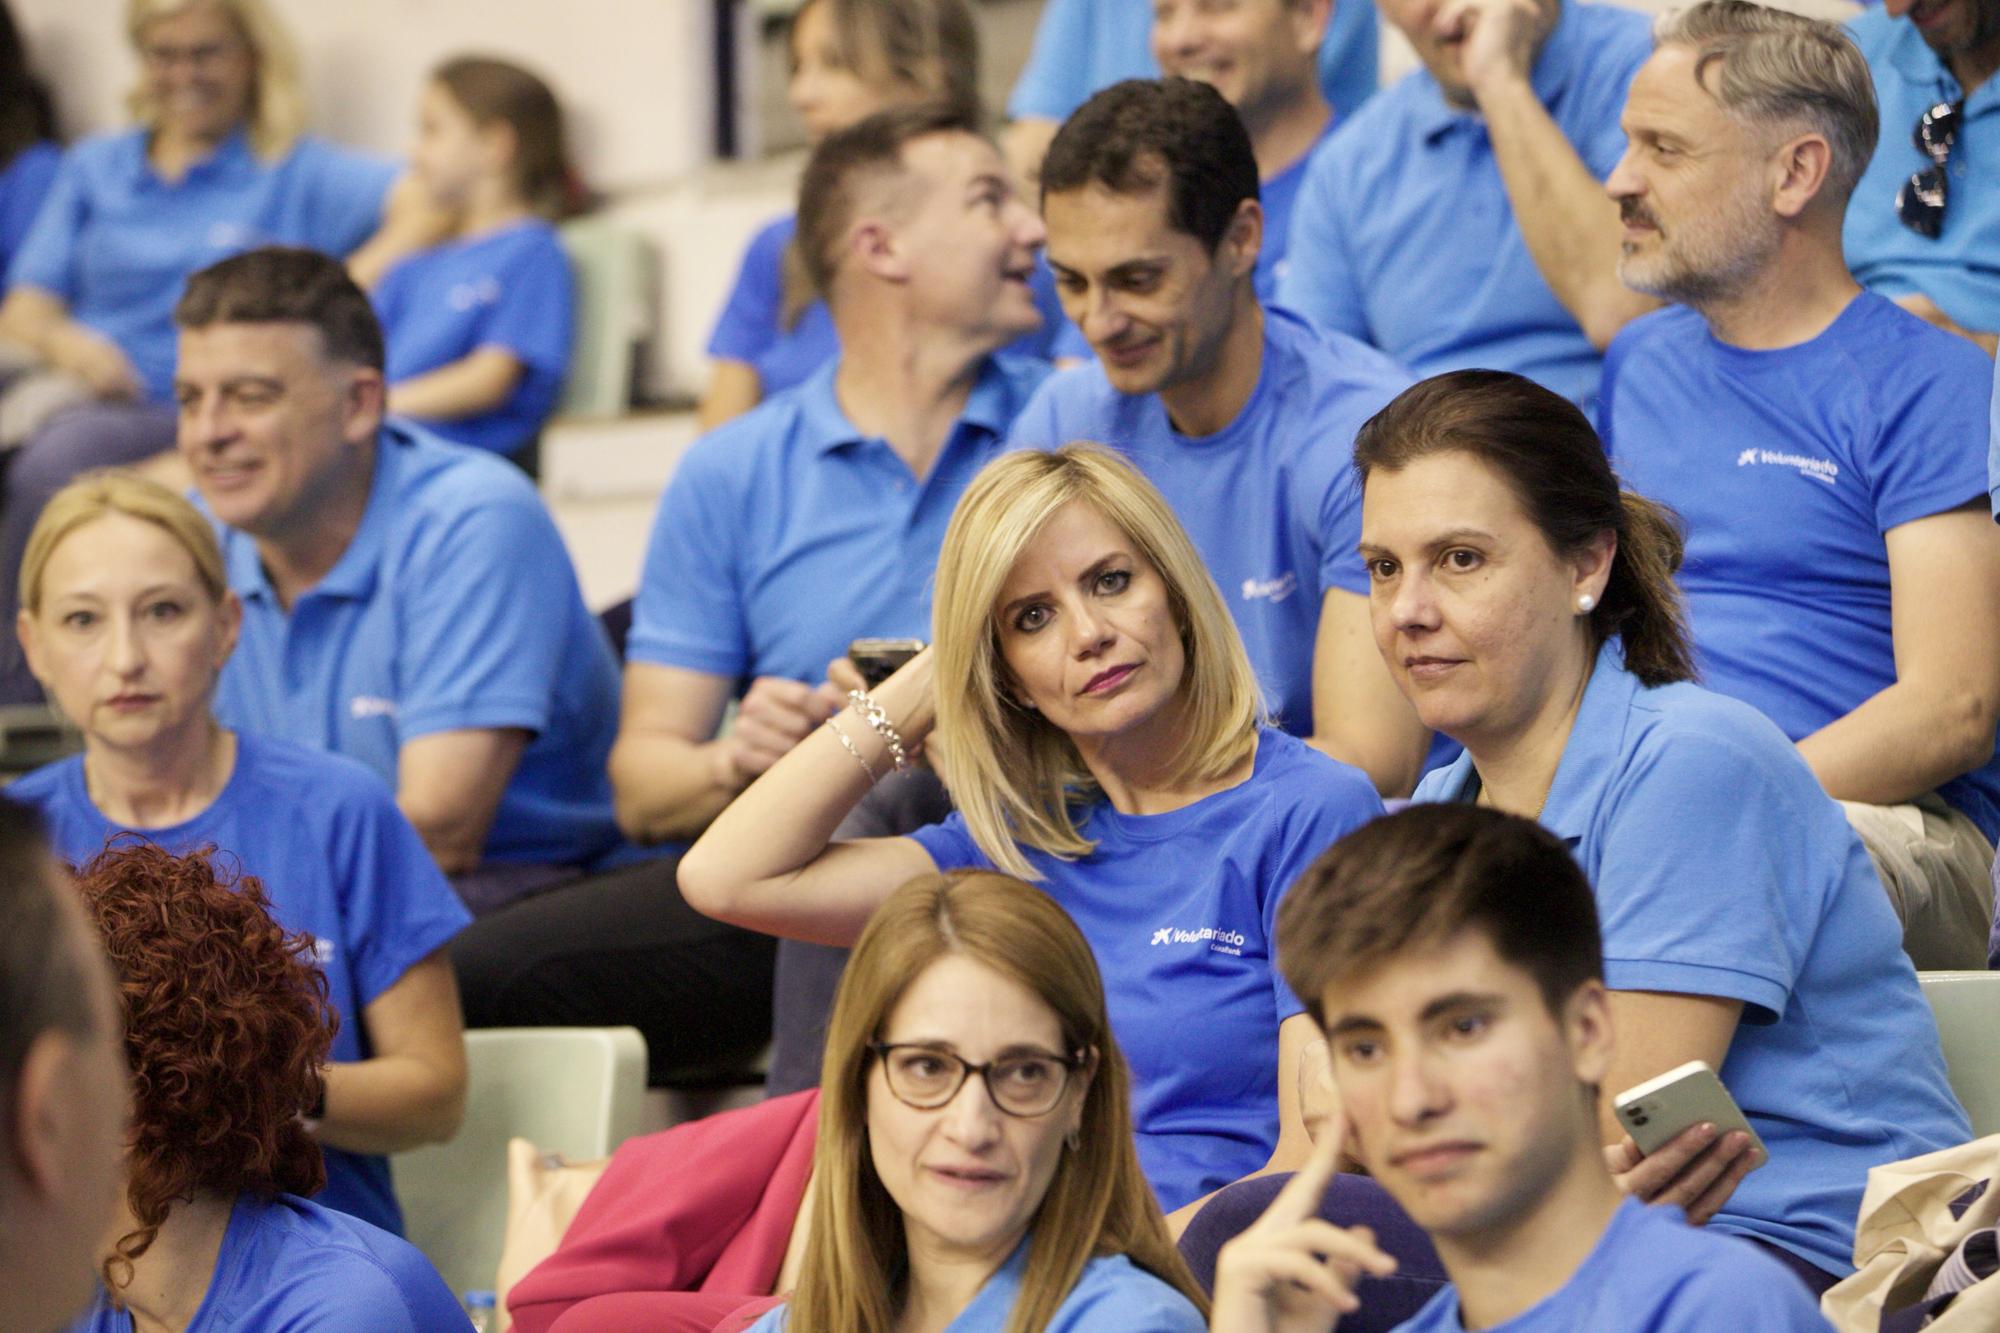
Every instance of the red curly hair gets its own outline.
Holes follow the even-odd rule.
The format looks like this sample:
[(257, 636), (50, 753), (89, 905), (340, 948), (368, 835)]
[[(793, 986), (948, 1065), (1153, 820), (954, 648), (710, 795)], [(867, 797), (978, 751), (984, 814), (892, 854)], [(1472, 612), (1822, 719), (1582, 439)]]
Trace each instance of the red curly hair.
[(77, 881), (118, 977), (135, 1106), (129, 1140), (127, 1199), (139, 1227), (119, 1239), (102, 1267), (108, 1290), (116, 1292), (132, 1280), (132, 1263), (150, 1247), (174, 1203), (204, 1192), (225, 1197), (315, 1193), (326, 1181), (321, 1150), (299, 1117), (319, 1101), (335, 1023), (311, 936), (287, 932), (272, 919), (261, 883), (252, 876), (228, 877), (213, 865), (214, 847), (178, 857), (149, 842), (119, 841), (81, 868)]

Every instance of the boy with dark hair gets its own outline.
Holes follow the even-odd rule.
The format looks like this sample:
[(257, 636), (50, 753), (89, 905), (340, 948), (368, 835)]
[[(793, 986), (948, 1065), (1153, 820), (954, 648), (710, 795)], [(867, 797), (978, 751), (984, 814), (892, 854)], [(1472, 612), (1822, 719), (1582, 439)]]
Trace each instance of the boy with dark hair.
[[(1626, 1198), (1599, 1142), (1597, 1105), (1613, 1042), (1593, 891), (1560, 840), (1529, 821), (1470, 805), (1421, 805), (1363, 827), (1323, 854), (1283, 901), (1277, 925), (1282, 972), (1327, 1034), (1350, 1152), (1430, 1235), (1453, 1282), (1403, 1328), (1421, 1333), (1459, 1329), (1653, 1331), (1753, 1328), (1765, 1333), (1826, 1328), (1803, 1284), (1748, 1243), (1685, 1225), (1679, 1211)], [(1355, 1278), (1393, 1266), (1365, 1230), (1338, 1228), (1313, 1216), (1338, 1156), (1334, 1133), (1258, 1222), (1221, 1251), (1212, 1326), (1218, 1333), (1323, 1327), (1354, 1307)]]

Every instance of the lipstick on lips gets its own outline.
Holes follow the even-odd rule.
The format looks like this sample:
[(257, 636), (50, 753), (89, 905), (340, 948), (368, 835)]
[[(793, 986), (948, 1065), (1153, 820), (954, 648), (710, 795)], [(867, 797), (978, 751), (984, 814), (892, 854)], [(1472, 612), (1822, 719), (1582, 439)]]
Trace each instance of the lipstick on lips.
[(1112, 667), (1092, 677), (1084, 688), (1084, 694), (1095, 694), (1109, 691), (1121, 684), (1137, 669), (1137, 664), (1128, 663)]

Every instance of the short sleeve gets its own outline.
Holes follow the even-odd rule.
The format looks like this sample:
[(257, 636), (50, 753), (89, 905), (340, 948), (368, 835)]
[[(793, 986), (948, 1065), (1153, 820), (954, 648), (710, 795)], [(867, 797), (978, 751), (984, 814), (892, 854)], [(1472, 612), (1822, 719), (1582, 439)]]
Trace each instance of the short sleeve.
[(341, 897), (340, 918), (345, 935), (345, 954), (364, 1007), (394, 985), (414, 965), (451, 940), (471, 919), (418, 835), (378, 778), (357, 768), (347, 782), (349, 793), (334, 824), (333, 872)]
[(74, 305), (77, 286), (77, 248), (88, 214), (85, 184), (85, 164), (76, 149), (64, 154), (41, 206), (12, 259), (8, 273), (8, 286), (32, 286)]
[(539, 733), (551, 723), (557, 689), (556, 673), (564, 651), (565, 606), (580, 597), (565, 546), (537, 496), (524, 493), (466, 507), (460, 513), (436, 516), (404, 554), (398, 570), (401, 640), (396, 652), (402, 690), (398, 729), (400, 741), (448, 730), (479, 728), (520, 728)]
[(1923, 381), (1894, 404), (1874, 442), (1873, 456), (1863, 462), (1872, 483), (1876, 525), (1879, 532), (1959, 507), (1988, 490), (1977, 450), (1966, 445), (1987, 435), (1991, 423), (1980, 391), (1988, 388), (1995, 364), (1969, 341), (1937, 333), (1924, 353), (1930, 368)]
[[(1263, 895), (1262, 920), (1270, 959), (1275, 1008), (1280, 1023), (1306, 1009), (1287, 982), (1277, 964), (1277, 914), (1287, 893), (1318, 857), (1351, 831), (1383, 814), (1382, 802), (1371, 781), (1356, 768), (1309, 755), (1310, 789), (1301, 793), (1290, 816), (1300, 821), (1285, 841), (1283, 852)], [(1272, 744), (1272, 734), (1267, 732), (1261, 744)]]
[(478, 334), (478, 346), (504, 348), (528, 367), (561, 376), (569, 364), (573, 325), (573, 283), (567, 259), (551, 231), (523, 247), (508, 266), (497, 301), (487, 307)]
[(706, 352), (714, 358), (755, 364), (779, 338), (783, 291), (783, 255), (793, 231), (788, 219), (781, 219), (760, 230), (747, 249), (734, 284), (710, 338)]
[(942, 821), (916, 830), (907, 836), (930, 856), (936, 867), (941, 872), (964, 868), (991, 869), (992, 863), (977, 846), (959, 813), (953, 812)]
[(2000, 373), (1996, 373), (1991, 402), (1988, 441), (1988, 486), (1991, 505), (1996, 521), (2000, 521)]
[(53, 183), (61, 161), (61, 151), (51, 144), (37, 143), (20, 150), (0, 180), (0, 219), (0, 265), (5, 265), (25, 240)]
[(417, 1256), (407, 1265), (411, 1272), (397, 1274), (373, 1256), (349, 1249), (325, 1250), (287, 1257), (291, 1260), (275, 1274), (279, 1281), (264, 1290), (252, 1312), (255, 1327), (298, 1333), (345, 1333), (364, 1328), (374, 1333), (433, 1333), (437, 1330), (470, 1327), (441, 1277)]
[(1599, 436), (1607, 457), (1615, 462), (1616, 456), (1613, 437), (1614, 403), (1618, 381), (1637, 321), (1628, 324), (1615, 335), (1605, 351), (1600, 377), (1596, 413), (1596, 424)]
[(1057, 437), (1062, 423), (1058, 397), (1067, 379), (1078, 371), (1069, 370), (1051, 376), (1039, 386), (1016, 416), (1008, 431), (1006, 446), (1008, 450), (1031, 449), (1050, 450), (1068, 442)]
[(1591, 868), (1602, 928), (1607, 985), (1616, 990), (1644, 990), (1735, 999), (1773, 1015), (1782, 1014), (1823, 908), (1820, 891), (1804, 879), (1817, 860), (1808, 847), (1785, 848), (1814, 828), (1808, 811), (1796, 809), (1796, 794), (1766, 773), (1769, 758), (1720, 736), (1679, 733), (1666, 736), (1634, 757), (1611, 791), (1598, 864)]
[(1091, 36), (1090, 5), (1098, 3), (1128, 3), (1132, 0), (1049, 0), (1041, 14), (1029, 56), (1007, 100), (1007, 115), (1014, 119), (1038, 119), (1062, 121), (1096, 89), (1088, 87), (1087, 64)]
[(310, 207), (304, 212), (306, 235), (300, 238), (303, 243), (337, 257), (349, 255), (371, 237), (380, 226), (388, 194), (401, 168), (394, 161), (336, 146), (317, 139), (306, 139), (297, 144), (298, 166), (305, 175)]
[(1287, 265), (1280, 277), (1274, 303), (1294, 311), (1322, 329), (1341, 333), (1373, 343), (1346, 236), (1342, 209), (1353, 192), (1341, 190), (1335, 178), (1339, 162), (1333, 153), (1349, 130), (1339, 130), (1314, 152), (1294, 208), (1286, 252)]
[(710, 464), (704, 444), (717, 452), (730, 447), (744, 447), (732, 431), (697, 444), (676, 472), (663, 496), (647, 546), (627, 649), (628, 659), (697, 671), (736, 680), (754, 669), (736, 553), (743, 530), (732, 477)]
[(1187, 1299), (1163, 1281), (1127, 1263), (1122, 1263), (1115, 1280), (1092, 1281), (1088, 1275), (1047, 1324), (1047, 1333), (1086, 1333), (1114, 1329), (1122, 1333), (1205, 1333), (1207, 1323)]

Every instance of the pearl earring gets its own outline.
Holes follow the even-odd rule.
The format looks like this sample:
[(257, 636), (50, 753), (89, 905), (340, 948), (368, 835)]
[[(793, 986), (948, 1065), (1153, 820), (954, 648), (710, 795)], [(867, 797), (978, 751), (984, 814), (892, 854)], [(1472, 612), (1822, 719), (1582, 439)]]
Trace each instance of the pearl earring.
[(1579, 596), (1577, 603), (1578, 613), (1587, 614), (1593, 610), (1597, 603), (1595, 598), (1588, 593)]

